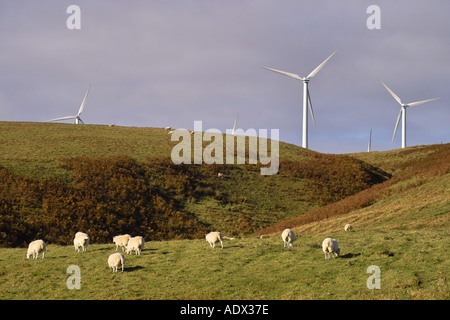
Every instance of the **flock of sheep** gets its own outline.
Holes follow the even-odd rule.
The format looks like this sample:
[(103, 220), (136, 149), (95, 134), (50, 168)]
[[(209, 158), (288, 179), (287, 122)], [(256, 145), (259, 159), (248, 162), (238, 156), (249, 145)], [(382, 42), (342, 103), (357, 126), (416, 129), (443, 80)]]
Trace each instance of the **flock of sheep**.
[[(322, 245), (322, 249), (325, 255), (325, 260), (329, 260), (332, 254), (333, 255), (339, 258), (340, 253), (340, 249), (337, 241), (336, 240), (329, 237), (328, 237), (323, 240)], [(282, 233), (281, 237), (282, 237), (284, 243), (284, 247), (292, 247), (292, 243), (295, 239), (295, 235), (293, 231), (290, 229), (285, 229)], [(345, 231), (352, 231), (353, 229), (352, 225), (348, 224), (346, 224), (344, 228)]]
[[(322, 245), (322, 249), (325, 255), (325, 259), (329, 260), (332, 254), (338, 258), (340, 254), (340, 249), (337, 241), (334, 239), (328, 237), (323, 240)], [(206, 235), (206, 240), (213, 249), (216, 243), (220, 243), (223, 250), (223, 240), (224, 238), (220, 232), (215, 231), (210, 233)], [(295, 239), (295, 234), (291, 229), (287, 228), (282, 232), (281, 237), (283, 241), (285, 248), (289, 248), (293, 246), (293, 242)], [(353, 229), (352, 225), (346, 224), (344, 228), (345, 231), (352, 231)], [(262, 235), (261, 238), (264, 238), (268, 235)]]
[[(123, 253), (117, 252), (119, 247), (121, 247), (123, 252), (130, 254), (134, 251), (139, 256), (144, 247), (145, 241), (142, 236), (132, 237), (128, 234), (113, 237), (113, 242), (116, 246), (116, 252), (110, 255), (107, 261), (108, 267), (112, 269), (113, 272), (117, 272), (120, 267), (123, 273), (124, 270), (125, 259)], [(322, 247), (326, 260), (330, 259), (331, 255), (338, 257), (340, 254), (340, 249), (336, 240), (331, 238), (325, 238), (322, 243)], [(45, 242), (41, 239), (30, 242), (26, 255), (28, 260), (31, 255), (33, 259), (37, 259), (39, 254), (42, 253), (42, 259), (44, 259), (46, 248)], [(90, 239), (87, 233), (80, 232), (75, 233), (74, 243), (75, 251), (80, 252), (86, 252)], [(213, 249), (216, 243), (220, 243), (223, 250), (223, 238), (234, 239), (232, 238), (222, 236), (221, 232), (215, 231), (206, 235), (206, 240)], [(293, 242), (295, 239), (295, 233), (290, 229), (285, 229), (281, 235), (285, 248), (289, 248), (293, 246)], [(345, 231), (350, 231), (354, 229), (350, 224), (346, 224), (344, 228)]]
[[(128, 254), (131, 254), (134, 250), (139, 256), (144, 247), (145, 239), (141, 236), (132, 237), (128, 234), (113, 237), (113, 242), (116, 246), (116, 252), (110, 255), (107, 260), (108, 266), (113, 272), (117, 272), (119, 267), (124, 271), (125, 259), (123, 253), (117, 252), (119, 247)], [(39, 254), (42, 254), (42, 259), (44, 259), (46, 248), (46, 243), (41, 239), (30, 242), (28, 247), (26, 256), (28, 260), (30, 256), (34, 259), (38, 258)], [(88, 234), (81, 232), (76, 232), (74, 240), (74, 247), (76, 252), (86, 252), (90, 239)]]

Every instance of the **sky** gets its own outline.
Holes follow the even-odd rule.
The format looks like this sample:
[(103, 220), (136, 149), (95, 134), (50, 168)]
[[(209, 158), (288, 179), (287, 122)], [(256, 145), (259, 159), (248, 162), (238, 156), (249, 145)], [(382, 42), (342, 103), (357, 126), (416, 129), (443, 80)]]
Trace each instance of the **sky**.
[[(201, 120), (203, 129), (231, 129), (238, 113), (238, 127), (244, 129), (278, 129), (281, 141), (301, 146), (302, 137), (302, 82), (264, 69), (265, 66), (306, 76), (333, 52), (339, 50), (309, 83), (309, 87), (316, 125), (309, 118), (308, 141), (310, 149), (325, 153), (349, 153), (366, 151), (371, 129), (373, 152), (401, 148), (401, 127), (392, 143), (395, 123), (400, 106), (381, 84), (382, 79), (405, 103), (439, 97), (436, 101), (407, 109), (407, 146), (446, 143), (450, 142), (450, 18), (450, 2), (446, 0), (415, 1), (401, 0), (394, 1), (334, 0), (309, 1), (303, 0), (183, 0), (161, 1), (0, 0), (0, 121), (25, 121), (40, 122), (77, 113), (86, 90), (92, 85), (81, 119), (87, 124), (111, 124), (136, 127), (165, 127), (193, 129), (194, 121)], [(73, 21), (72, 11), (66, 13), (70, 4), (80, 7), (80, 29), (68, 29), (67, 21)], [(376, 4), (379, 8), (379, 29), (368, 29), (367, 22), (372, 20), (374, 12), (367, 13), (368, 6)]]

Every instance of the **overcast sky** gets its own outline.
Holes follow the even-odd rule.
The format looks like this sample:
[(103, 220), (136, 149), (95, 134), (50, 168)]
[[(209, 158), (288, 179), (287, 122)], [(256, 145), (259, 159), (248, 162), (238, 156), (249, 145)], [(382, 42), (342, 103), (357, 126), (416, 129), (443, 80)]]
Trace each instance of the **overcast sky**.
[[(309, 149), (332, 154), (366, 151), (370, 128), (372, 131), (372, 150), (380, 151), (401, 148), (401, 129), (391, 143), (395, 123), (400, 107), (380, 83), (380, 78), (406, 103), (438, 97), (442, 99), (407, 109), (407, 146), (450, 142), (450, 132), (450, 18), (450, 1), (377, 1), (345, 0), (297, 1), (275, 0), (108, 1), (60, 0), (44, 1), (2, 0), (0, 4), (0, 121), (42, 121), (76, 114), (88, 85), (93, 84), (81, 119), (88, 124), (114, 124), (123, 126), (193, 128), (194, 120), (203, 120), (203, 129), (216, 128), (223, 132), (232, 125), (239, 112), (238, 128), (279, 129), (281, 141), (301, 145), (302, 131), (302, 82), (262, 69), (262, 65), (306, 76), (334, 51), (339, 50), (311, 81), (309, 87), (317, 126), (309, 122)], [(77, 4), (81, 10), (81, 30), (68, 30), (66, 23), (71, 14), (66, 13), (67, 6)], [(381, 29), (370, 30), (365, 23), (371, 14), (366, 13), (367, 6), (377, 4), (381, 11)]]

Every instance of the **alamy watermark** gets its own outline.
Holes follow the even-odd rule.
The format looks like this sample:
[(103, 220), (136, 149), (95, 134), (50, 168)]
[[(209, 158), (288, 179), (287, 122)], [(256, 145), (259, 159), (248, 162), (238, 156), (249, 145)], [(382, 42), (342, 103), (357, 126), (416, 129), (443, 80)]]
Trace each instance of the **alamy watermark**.
[[(246, 164), (246, 154), (248, 154), (248, 164), (255, 164), (259, 163), (265, 166), (260, 168), (261, 175), (273, 175), (277, 173), (279, 168), (279, 129), (270, 129), (270, 139), (268, 139), (268, 129), (259, 129), (258, 132), (254, 129), (236, 129), (233, 135), (233, 130), (227, 128), (225, 139), (225, 157), (223, 153), (224, 147), (224, 140), (222, 132), (217, 129), (209, 129), (202, 133), (202, 121), (194, 121), (194, 130), (191, 132), (184, 129), (180, 129), (174, 130), (171, 136), (171, 141), (180, 141), (172, 150), (171, 157), (174, 164), (225, 164)], [(210, 142), (210, 143), (203, 148), (203, 142)], [(268, 145), (270, 141), (270, 156), (268, 150)], [(245, 148), (248, 144), (248, 153)], [(193, 147), (191, 136), (193, 134)]]
[(381, 10), (379, 6), (377, 5), (369, 5), (371, 6), (367, 7), (366, 13), (371, 15), (367, 18), (366, 25), (369, 30), (381, 29)]
[(371, 265), (367, 268), (366, 273), (372, 275), (368, 277), (366, 284), (368, 289), (381, 289), (381, 271), (379, 267), (375, 265)]
[(66, 282), (67, 288), (71, 290), (74, 289), (81, 289), (81, 271), (79, 266), (75, 265), (71, 265), (66, 269), (67, 274), (72, 274), (68, 278)]
[(80, 30), (81, 28), (81, 10), (79, 6), (75, 5), (71, 5), (67, 7), (66, 13), (71, 14), (67, 19), (66, 21), (66, 25), (69, 30)]

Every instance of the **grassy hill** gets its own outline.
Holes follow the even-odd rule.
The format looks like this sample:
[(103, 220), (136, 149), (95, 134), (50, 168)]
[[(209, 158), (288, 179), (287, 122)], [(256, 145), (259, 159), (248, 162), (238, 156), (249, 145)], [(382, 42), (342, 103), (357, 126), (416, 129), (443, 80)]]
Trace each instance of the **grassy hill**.
[[(256, 166), (171, 166), (166, 153), (173, 145), (164, 129), (107, 127), (101, 126), (79, 126), (56, 124), (0, 123), (0, 164), (3, 168), (0, 183), (3, 192), (0, 196), (1, 217), (27, 217), (26, 222), (32, 222), (44, 213), (56, 213), (66, 205), (69, 212), (95, 209), (101, 213), (118, 207), (102, 207), (113, 199), (125, 199), (143, 188), (158, 199), (157, 217), (162, 218), (161, 226), (173, 221), (173, 234), (188, 224), (200, 234), (205, 229), (219, 228), (240, 235), (234, 240), (225, 240), (225, 249), (213, 249), (201, 238), (192, 233), (190, 239), (149, 239), (141, 256), (126, 256), (126, 272), (114, 274), (107, 268), (106, 259), (116, 248), (109, 242), (95, 241), (83, 255), (75, 252), (68, 239), (57, 239), (49, 244), (45, 260), (26, 260), (24, 244), (14, 245), (7, 242), (8, 231), (13, 224), (5, 220), (0, 221), (0, 234), (7, 248), (1, 248), (0, 299), (339, 299), (450, 299), (448, 284), (450, 261), (446, 246), (449, 237), (450, 145), (430, 145), (397, 150), (346, 155), (325, 155), (280, 143), (280, 170), (277, 176), (261, 176)], [(325, 262), (321, 247), (322, 240), (329, 236), (338, 240), (342, 257)], [(66, 285), (68, 265), (78, 265), (81, 270), (81, 290), (69, 290)], [(377, 265), (381, 271), (381, 290), (367, 289), (367, 267)], [(292, 249), (284, 249), (279, 233), (286, 227), (294, 228), (297, 238)], [(93, 187), (112, 193), (113, 197), (104, 202), (85, 193)], [(43, 189), (60, 196), (42, 201), (35, 201)], [(114, 187), (116, 180), (131, 188), (128, 193)], [(215, 174), (218, 170), (226, 172), (227, 179), (219, 180)], [(348, 222), (354, 226), (354, 232), (344, 232), (343, 227)], [(45, 141), (46, 131), (55, 130), (54, 137)], [(179, 226), (173, 219), (180, 215), (185, 219)], [(81, 194), (91, 202), (74, 201)], [(142, 177), (137, 184), (132, 177), (137, 173)], [(98, 139), (106, 142), (95, 141), (92, 148), (86, 141)], [(269, 234), (269, 239), (259, 239), (258, 234)], [(10, 194), (24, 194), (28, 196), (8, 198)], [(34, 229), (29, 237), (46, 230)], [(50, 147), (50, 141), (59, 141), (59, 146)], [(109, 174), (106, 185), (102, 171)], [(159, 141), (157, 146), (147, 146), (152, 141)], [(353, 188), (352, 181), (357, 183), (359, 190)], [(71, 228), (77, 228), (76, 221), (72, 221)], [(160, 229), (166, 236), (170, 230)], [(59, 210), (50, 210), (52, 203)], [(341, 192), (336, 186), (346, 186)]]
[[(150, 240), (192, 238), (202, 237), (206, 231), (218, 229), (230, 235), (247, 235), (278, 222), (307, 212), (322, 205), (337, 201), (386, 180), (389, 175), (375, 167), (348, 156), (322, 154), (280, 142), (280, 169), (277, 175), (265, 176), (260, 174), (260, 164), (174, 165), (170, 158), (172, 148), (176, 145), (164, 129), (97, 126), (78, 126), (70, 124), (32, 123), (15, 123), (1, 122), (0, 127), (1, 139), (0, 146), (0, 191), (3, 215), (0, 221), (0, 244), (4, 246), (23, 245), (38, 236), (54, 243), (63, 244), (69, 243), (77, 229), (89, 232), (95, 242), (105, 243), (118, 233), (138, 233)], [(218, 171), (224, 173), (224, 178), (217, 178)]]

